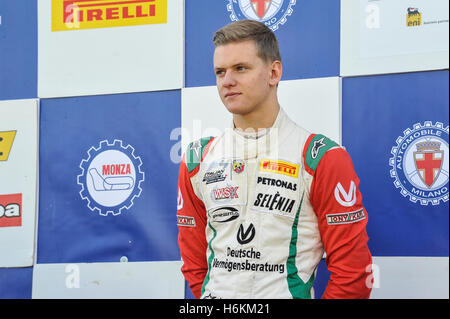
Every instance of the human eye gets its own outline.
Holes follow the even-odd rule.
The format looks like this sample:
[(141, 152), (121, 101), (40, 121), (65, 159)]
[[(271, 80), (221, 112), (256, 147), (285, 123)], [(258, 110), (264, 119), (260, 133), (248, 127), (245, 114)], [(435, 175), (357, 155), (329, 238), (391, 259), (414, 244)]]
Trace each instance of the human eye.
[(224, 71), (221, 69), (216, 69), (215, 72), (216, 76), (220, 76), (223, 75)]
[(238, 65), (236, 68), (237, 71), (241, 72), (246, 70), (246, 67), (242, 65)]

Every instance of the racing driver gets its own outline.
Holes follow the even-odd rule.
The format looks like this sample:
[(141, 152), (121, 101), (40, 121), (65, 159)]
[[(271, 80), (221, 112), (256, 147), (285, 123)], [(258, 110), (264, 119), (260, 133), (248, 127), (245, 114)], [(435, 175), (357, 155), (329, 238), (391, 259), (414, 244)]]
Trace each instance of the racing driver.
[(322, 298), (369, 298), (371, 290), (371, 255), (367, 245), (368, 239), (366, 228), (368, 218), (358, 186), (359, 181), (348, 153), (338, 144), (321, 134), (313, 134), (300, 127), (289, 118), (278, 102), (277, 87), (282, 75), (282, 66), (278, 43), (274, 33), (262, 23), (250, 20), (232, 22), (216, 32), (213, 40), (215, 47), (213, 60), (218, 92), (224, 105), (233, 116), (233, 126), (218, 136), (202, 138), (191, 143), (183, 155), (179, 172), (177, 221), (179, 232), (179, 246), (183, 262), (182, 271), (195, 298), (314, 298), (313, 286), (317, 267), (325, 251), (330, 278)]

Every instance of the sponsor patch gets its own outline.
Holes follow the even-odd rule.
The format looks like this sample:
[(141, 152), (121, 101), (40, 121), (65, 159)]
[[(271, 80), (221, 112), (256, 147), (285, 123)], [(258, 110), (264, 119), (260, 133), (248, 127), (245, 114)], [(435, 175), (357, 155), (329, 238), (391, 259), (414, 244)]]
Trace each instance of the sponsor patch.
[(284, 180), (266, 177), (258, 176), (257, 179), (257, 184), (267, 185), (270, 186), (274, 186), (287, 189), (289, 190), (296, 191), (297, 189), (297, 184), (292, 182), (284, 181)]
[(256, 233), (255, 226), (251, 223), (245, 230), (243, 224), (240, 225), (237, 235), (237, 240), (239, 244), (244, 245), (250, 243), (254, 238)]
[(350, 207), (354, 205), (356, 202), (356, 185), (353, 180), (350, 182), (350, 186), (348, 191), (347, 192), (339, 181), (337, 185), (335, 188), (334, 193), (336, 201), (342, 206), (346, 207)]
[[(216, 257), (212, 260), (211, 267), (225, 270), (229, 272), (239, 272), (243, 271), (260, 272), (276, 272), (282, 274), (285, 272), (285, 263), (276, 264), (268, 263), (263, 257), (261, 252), (252, 247), (248, 249), (227, 247), (226, 255)], [(246, 231), (254, 235), (254, 228), (251, 228), (252, 224)]]
[(235, 186), (228, 185), (224, 187), (216, 187), (212, 190), (211, 197), (213, 201), (228, 201), (239, 197), (237, 192), (239, 188), (239, 186), (233, 187)]
[(214, 222), (224, 223), (237, 219), (239, 216), (239, 210), (233, 207), (221, 207), (212, 211), (210, 214), (213, 223)]
[(202, 181), (206, 183), (207, 184), (211, 184), (221, 182), (223, 181), (227, 178), (228, 174), (226, 174), (226, 172), (230, 163), (225, 160), (222, 161), (214, 162), (210, 164), (206, 172), (203, 177)]
[(281, 174), (292, 177), (297, 178), (299, 173), (299, 168), (300, 166), (298, 164), (294, 164), (284, 161), (279, 160), (261, 159), (259, 166), (259, 171), (264, 172)]
[(237, 174), (233, 168), (233, 159), (219, 159), (209, 163), (207, 162), (202, 163), (205, 167), (200, 170), (202, 178), (202, 187), (201, 185), (202, 198), (205, 204), (206, 210), (209, 212), (214, 209), (226, 206), (242, 206), (247, 204), (247, 187), (241, 187), (248, 184), (247, 177), (247, 170), (243, 169)]
[(185, 216), (177, 215), (177, 224), (178, 226), (191, 227), (196, 227), (196, 225), (194, 217), (190, 216)]
[(327, 214), (326, 217), (328, 225), (336, 225), (354, 223), (362, 220), (366, 218), (363, 208), (359, 210), (354, 212), (343, 213), (331, 214)]
[(240, 160), (234, 160), (233, 163), (233, 169), (235, 173), (239, 174), (243, 172), (245, 167), (245, 162)]
[(284, 196), (277, 191), (276, 193), (257, 193), (254, 200), (253, 205), (253, 209), (269, 213), (273, 213), (294, 218), (294, 214), (296, 206), (296, 200)]

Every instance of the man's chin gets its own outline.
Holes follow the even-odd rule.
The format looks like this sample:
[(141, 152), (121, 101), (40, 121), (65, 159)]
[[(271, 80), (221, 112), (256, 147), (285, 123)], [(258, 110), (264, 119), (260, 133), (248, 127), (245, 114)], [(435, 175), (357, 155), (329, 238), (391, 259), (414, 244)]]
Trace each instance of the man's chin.
[(230, 105), (225, 105), (228, 111), (234, 115), (245, 115), (249, 113), (249, 112), (248, 108), (240, 106)]

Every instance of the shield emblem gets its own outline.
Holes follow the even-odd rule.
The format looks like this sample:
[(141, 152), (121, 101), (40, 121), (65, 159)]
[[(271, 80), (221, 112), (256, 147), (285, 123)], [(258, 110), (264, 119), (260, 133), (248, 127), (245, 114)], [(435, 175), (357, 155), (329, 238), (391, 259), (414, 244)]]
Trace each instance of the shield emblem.
[(272, 0), (251, 0), (251, 4), (254, 11), (260, 19), (263, 19), (271, 4)]
[(413, 153), (415, 165), (419, 176), (424, 183), (430, 188), (438, 178), (441, 171), (442, 165), (444, 158), (444, 151), (440, 150), (435, 150), (433, 151), (417, 151)]
[(241, 161), (234, 161), (233, 164), (233, 169), (237, 174), (241, 174), (239, 173), (243, 172), (245, 166), (245, 162)]

